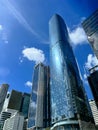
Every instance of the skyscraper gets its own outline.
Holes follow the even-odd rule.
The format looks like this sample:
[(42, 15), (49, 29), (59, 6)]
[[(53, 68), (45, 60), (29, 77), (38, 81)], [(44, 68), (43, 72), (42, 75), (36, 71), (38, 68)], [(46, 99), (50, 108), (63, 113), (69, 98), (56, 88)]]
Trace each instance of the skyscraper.
[(49, 107), (50, 109), (49, 98), (50, 98), (49, 95), (49, 67), (44, 66), (41, 62), (40, 64), (36, 65), (34, 69), (33, 82), (32, 91), (31, 95), (29, 108), (28, 121), (28, 130), (31, 129), (29, 130), (33, 129), (44, 128), (50, 125), (49, 122), (50, 124), (50, 111)]
[(97, 106), (98, 108), (98, 66), (96, 66), (92, 68), (89, 70), (90, 73), (88, 77), (88, 80), (90, 87), (91, 88), (94, 99)]
[(22, 100), (22, 92), (19, 92), (15, 90), (12, 90), (10, 95), (9, 98), (8, 104), (7, 108), (10, 109), (14, 109), (20, 111)]
[[(91, 129), (93, 126), (93, 118), (91, 112), (90, 107), (87, 100), (86, 94), (84, 90), (82, 80), (81, 80), (79, 72), (74, 54), (71, 46), (70, 41), (68, 34), (67, 28), (65, 24), (63, 19), (57, 14), (55, 14), (51, 19), (49, 22), (49, 31), (51, 44), (50, 45), (50, 62), (51, 60), (50, 67), (50, 80), (51, 100), (52, 106), (51, 108), (52, 112), (51, 116), (52, 120), (52, 129), (60, 130), (72, 129), (79, 129), (88, 130), (89, 127)], [(87, 123), (92, 121), (92, 125), (88, 127)]]
[(24, 116), (25, 120), (28, 116), (28, 112), (30, 100), (30, 94), (26, 93), (24, 93), (14, 90), (12, 90), (11, 93), (8, 93), (5, 99), (5, 101), (3, 107), (3, 111), (6, 111), (8, 109), (19, 110), (17, 111), (22, 112), (20, 113)]
[(26, 93), (23, 93), (22, 97), (22, 101), (20, 111), (23, 115), (25, 119), (28, 117), (28, 112), (30, 100), (30, 94)]
[(7, 93), (9, 86), (8, 84), (2, 84), (0, 87), (0, 113), (1, 113), (3, 106)]
[(97, 9), (94, 13), (85, 20), (84, 21), (82, 24), (83, 27), (85, 32), (86, 32), (88, 39), (88, 40), (90, 43), (91, 47), (92, 47), (95, 54), (98, 60), (98, 11)]

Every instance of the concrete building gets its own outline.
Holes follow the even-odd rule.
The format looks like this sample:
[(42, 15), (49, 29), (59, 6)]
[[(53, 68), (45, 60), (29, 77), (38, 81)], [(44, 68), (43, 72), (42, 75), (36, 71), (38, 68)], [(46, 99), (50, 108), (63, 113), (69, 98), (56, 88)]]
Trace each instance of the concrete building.
[(0, 123), (1, 129), (0, 130), (2, 130), (4, 125), (5, 120), (9, 118), (15, 113), (18, 111), (16, 110), (10, 109), (6, 109), (6, 110), (1, 112), (0, 119)]
[(93, 115), (95, 123), (95, 124), (98, 130), (98, 109), (94, 100), (90, 100), (89, 102)]
[(17, 113), (15, 114), (6, 120), (4, 124), (3, 130), (23, 130), (24, 120), (24, 116), (22, 116)]
[(0, 113), (1, 113), (4, 103), (7, 93), (9, 86), (8, 84), (2, 84), (0, 87)]
[(26, 93), (19, 92), (15, 90), (12, 90), (11, 93), (8, 93), (5, 99), (5, 101), (3, 107), (3, 111), (6, 111), (6, 109), (11, 109), (16, 110), (20, 112), (22, 112), (20, 113), (24, 116), (25, 120), (28, 116), (28, 112), (30, 100), (30, 94)]

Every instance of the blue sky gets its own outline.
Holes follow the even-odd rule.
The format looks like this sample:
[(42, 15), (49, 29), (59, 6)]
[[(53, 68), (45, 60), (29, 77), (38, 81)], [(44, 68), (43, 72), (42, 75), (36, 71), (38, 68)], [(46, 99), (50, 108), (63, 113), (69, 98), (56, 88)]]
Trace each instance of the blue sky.
[(8, 83), (10, 85), (9, 92), (13, 89), (24, 92), (31, 92), (31, 85), (34, 65), (39, 62), (41, 61), (48, 65), (49, 65), (49, 40), (48, 25), (49, 21), (53, 14), (57, 13), (62, 16), (66, 23), (69, 31), (69, 35), (72, 41), (72, 45), (74, 50), (75, 55), (79, 64), (85, 87), (89, 98), (93, 98), (92, 97), (89, 87), (85, 78), (86, 77), (83, 68), (84, 65), (90, 67), (93, 65), (98, 63), (98, 62), (94, 56), (90, 46), (89, 45), (86, 37), (81, 25), (81, 22), (86, 18), (93, 12), (98, 8), (98, 1), (96, 0), (28, 0), (30, 1), (24, 0), (0, 0), (0, 84), (4, 83)]

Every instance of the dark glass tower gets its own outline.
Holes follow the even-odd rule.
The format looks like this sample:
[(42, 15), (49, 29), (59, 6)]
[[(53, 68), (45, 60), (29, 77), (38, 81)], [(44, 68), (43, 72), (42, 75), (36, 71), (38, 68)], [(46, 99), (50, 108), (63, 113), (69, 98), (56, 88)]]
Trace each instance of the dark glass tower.
[(94, 99), (98, 109), (98, 66), (96, 66), (92, 68), (89, 70), (90, 73), (88, 77), (88, 80), (90, 87), (91, 88)]
[(52, 107), (51, 106), (52, 113), (52, 117), (51, 115), (52, 121), (52, 125), (53, 125), (52, 129), (57, 129), (55, 130), (62, 129), (78, 129), (82, 129), (85, 125), (84, 126), (83, 122), (93, 122), (93, 120), (89, 105), (88, 104), (87, 98), (84, 90), (82, 80), (81, 80), (79, 72), (76, 61), (70, 42), (67, 29), (65, 24), (63, 20), (59, 15), (55, 14), (51, 19), (49, 23), (49, 31), (51, 44), (50, 45), (50, 58), (51, 62), (50, 73), (51, 76), (50, 81), (51, 99)]
[(15, 90), (12, 90), (11, 94), (10, 95), (8, 104), (7, 108), (10, 109), (14, 109), (20, 111), (22, 100), (22, 92), (19, 92)]
[(27, 117), (28, 119), (28, 112), (30, 100), (30, 94), (26, 93), (23, 93), (22, 97), (22, 101), (20, 111), (26, 120)]
[(41, 63), (37, 65), (36, 65), (34, 69), (33, 83), (31, 96), (30, 101), (29, 109), (28, 120), (28, 130), (34, 129), (43, 128), (50, 126), (50, 96), (49, 92), (50, 94), (49, 85), (49, 67), (45, 66)]
[(98, 60), (98, 8), (95, 12), (90, 15), (87, 19), (83, 21), (82, 25), (86, 34), (88, 38), (88, 40)]

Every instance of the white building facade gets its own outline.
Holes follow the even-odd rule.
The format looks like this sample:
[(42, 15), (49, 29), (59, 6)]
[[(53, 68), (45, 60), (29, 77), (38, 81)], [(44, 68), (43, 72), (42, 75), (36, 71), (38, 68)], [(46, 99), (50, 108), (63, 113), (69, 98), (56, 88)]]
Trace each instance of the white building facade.
[(24, 117), (20, 115), (17, 113), (5, 121), (4, 125), (3, 130), (23, 130), (24, 121)]
[(96, 127), (97, 125), (98, 127), (98, 110), (96, 104), (94, 100), (90, 100), (89, 102), (92, 112), (94, 119)]

